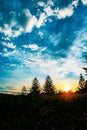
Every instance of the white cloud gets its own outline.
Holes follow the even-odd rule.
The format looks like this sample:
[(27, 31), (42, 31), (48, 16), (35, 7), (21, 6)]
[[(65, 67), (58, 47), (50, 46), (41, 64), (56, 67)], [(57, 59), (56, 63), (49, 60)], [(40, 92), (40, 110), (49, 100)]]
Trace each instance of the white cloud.
[(44, 36), (43, 32), (39, 31), (38, 30), (38, 35), (42, 38), (43, 38), (43, 34)]
[[(74, 56), (70, 54), (67, 58), (68, 59), (61, 59), (57, 61), (56, 59), (52, 60), (49, 56), (50, 55), (46, 55), (47, 58), (45, 59), (41, 54), (41, 53), (34, 54), (30, 54), (26, 52), (27, 53), (22, 53), (22, 57), (24, 57), (20, 59), (22, 59), (23, 63), (24, 64), (28, 67), (32, 66), (35, 73), (43, 73), (41, 74), (45, 75), (49, 74), (52, 77), (58, 80), (58, 79), (65, 78), (66, 78), (69, 73), (71, 73), (71, 77), (72, 75), (73, 74), (78, 77), (80, 72), (82, 72), (81, 65), (82, 65), (80, 59), (77, 59), (73, 57)], [(32, 60), (29, 60), (29, 56), (30, 58)], [(38, 67), (38, 72), (36, 68)], [(32, 62), (33, 61), (35, 62)]]
[[(54, 15), (54, 10), (51, 9), (51, 6), (55, 5), (54, 4), (52, 0), (49, 0), (46, 5), (44, 2), (39, 2), (41, 3), (37, 2), (40, 3), (37, 5), (41, 6), (42, 5), (43, 9), (44, 12), (39, 14), (41, 15), (40, 16), (38, 20), (37, 21), (36, 27), (39, 28), (43, 25), (44, 25), (44, 24), (47, 20), (48, 17)], [(44, 4), (42, 4), (42, 3), (43, 3)]]
[(6, 53), (8, 51), (7, 48), (4, 48), (4, 52)]
[(10, 67), (17, 67), (17, 65), (15, 64), (9, 64)]
[[(80, 58), (82, 53), (83, 52), (87, 52), (87, 48), (86, 45), (82, 44), (82, 41), (79, 41), (82, 39), (76, 39), (74, 42), (74, 44), (71, 48), (72, 53), (75, 57)], [(77, 45), (77, 43), (78, 43), (78, 44)]]
[(35, 69), (38, 65), (39, 67), (39, 72), (45, 75), (49, 74), (51, 76), (56, 79), (66, 78), (70, 73), (72, 75), (70, 76), (71, 78), (73, 73), (75, 77), (74, 78), (78, 77), (79, 75), (79, 73), (83, 73), (82, 67), (83, 65), (84, 64), (80, 61), (82, 60), (76, 57), (73, 57), (73, 55), (70, 51), (70, 53), (67, 58), (68, 59), (63, 59), (63, 58), (58, 60), (58, 61), (55, 59), (53, 60), (47, 55), (45, 60), (44, 58), (42, 55), (36, 56), (38, 57), (34, 56), (35, 61), (36, 59), (35, 65)]
[[(26, 16), (27, 18), (26, 26), (24, 27), (21, 25), (20, 24), (17, 20), (16, 17), (20, 16), (22, 14), (17, 14), (19, 15), (15, 14), (14, 16), (11, 20), (10, 24), (4, 23), (4, 27), (0, 27), (0, 32), (3, 33), (8, 37), (14, 37), (12, 38), (17, 37), (20, 35), (25, 32), (29, 32), (30, 33), (35, 25), (36, 23), (37, 18), (36, 17), (31, 15), (30, 11), (28, 9), (24, 9), (23, 12)], [(14, 26), (14, 30), (13, 28)], [(11, 15), (11, 12), (10, 13)], [(18, 29), (15, 29), (16, 28)]]
[(45, 51), (47, 48), (48, 47), (44, 47), (40, 49), (41, 52)]
[[(47, 3), (47, 4), (44, 5), (43, 10), (47, 14), (45, 15), (45, 20), (47, 20), (47, 17), (49, 17), (49, 16), (54, 16), (57, 17), (58, 19), (64, 19), (64, 18), (72, 16), (74, 12), (74, 8), (76, 8), (78, 6), (78, 2), (79, 2), (78, 0), (75, 0), (70, 4), (67, 7), (60, 9), (58, 7), (53, 9), (50, 7), (53, 6), (54, 4), (52, 0), (49, 0)], [(43, 24), (40, 24), (40, 26)], [(41, 22), (41, 23), (43, 23)]]
[(54, 14), (54, 10), (52, 10), (50, 6), (46, 6), (44, 9), (44, 10), (47, 15), (48, 16), (52, 16)]
[(23, 10), (23, 11), (27, 17), (32, 17), (32, 16), (29, 10), (27, 8)]
[(87, 52), (87, 44), (86, 46), (87, 42), (86, 43), (87, 39), (87, 28), (83, 28), (85, 27), (81, 28), (82, 29), (78, 32), (76, 32), (76, 38), (73, 43), (73, 47), (72, 45), (71, 50), (74, 50), (72, 51), (75, 56), (81, 57), (81, 53), (83, 52)]
[(26, 25), (26, 27), (25, 31), (30, 33), (35, 25), (36, 25), (37, 18), (34, 16), (32, 16), (28, 21)]
[(42, 7), (46, 4), (45, 3), (41, 1), (36, 4)]
[[(24, 65), (27, 67), (33, 67), (33, 71), (36, 73), (39, 73), (44, 75), (48, 75), (48, 74), (53, 78), (57, 79), (57, 80), (62, 78), (66, 78), (68, 74), (71, 74), (71, 77), (73, 73), (77, 78), (80, 75), (78, 74), (83, 72), (83, 71), (81, 67), (83, 67), (83, 64), (81, 63), (81, 59), (77, 57), (73, 56), (72, 50), (67, 57), (67, 59), (62, 58), (57, 60), (58, 59), (52, 59), (50, 58), (52, 57), (47, 54), (45, 54), (45, 58), (42, 54), (42, 50), (43, 51), (47, 48), (45, 47), (38, 47), (38, 45), (36, 44), (29, 44), (27, 45), (22, 46), (25, 48), (30, 48), (32, 50), (38, 50), (38, 52), (36, 53), (32, 53), (28, 52), (25, 50), (21, 52), (22, 51), (18, 50), (11, 52), (7, 52), (3, 55), (5, 56), (9, 56), (13, 55), (16, 60), (17, 58), (17, 61), (19, 61)], [(38, 71), (37, 69), (38, 67)]]
[(32, 29), (36, 26), (38, 28), (39, 28), (43, 25), (45, 25), (43, 24), (47, 21), (45, 21), (47, 17), (45, 14), (46, 13), (40, 13), (39, 19), (36, 18), (36, 16), (32, 15), (31, 14), (27, 8), (25, 12), (28, 12), (26, 13), (25, 13), (28, 19), (26, 24), (25, 31), (26, 32), (30, 33), (31, 31), (32, 33)]
[(3, 55), (4, 57), (8, 57), (14, 55), (16, 51), (14, 50), (15, 51), (4, 53)]
[(6, 41), (10, 41), (10, 38), (8, 37), (2, 37), (2, 40)]
[(29, 66), (33, 66), (33, 64), (36, 65), (34, 63), (28, 60), (24, 60), (24, 63), (23, 61), (24, 65)]
[(72, 7), (67, 7), (69, 8), (59, 9), (61, 10), (57, 9), (58, 12), (57, 17), (60, 19), (64, 19), (64, 18), (72, 16), (72, 15), (74, 11)]
[(0, 26), (0, 32), (2, 32), (6, 35), (11, 36), (12, 34), (11, 26), (10, 28), (8, 24), (4, 24), (4, 28), (1, 28)]
[(15, 22), (11, 22), (11, 24), (10, 25), (6, 24), (4, 24), (4, 28), (2, 27), (0, 27), (0, 32), (5, 34), (5, 36), (10, 37), (19, 37), (17, 36), (21, 35), (22, 31), (23, 33), (23, 28), (20, 26), (17, 27), (20, 29), (16, 30), (13, 30), (12, 28), (14, 25), (17, 26)]
[(44, 24), (47, 17), (46, 17), (45, 13), (41, 13), (39, 18), (36, 23), (36, 27), (39, 28)]
[(29, 47), (31, 50), (38, 50), (39, 48), (37, 44), (30, 44)]
[(56, 10), (55, 8), (55, 13), (58, 19), (64, 19), (64, 18), (72, 16), (74, 12), (74, 7), (75, 9), (78, 5), (79, 0), (78, 2), (78, 0), (74, 0), (73, 2), (66, 7), (61, 9), (57, 8)]
[[(54, 16), (58, 18), (59, 19), (64, 19), (64, 18), (72, 16), (74, 12), (74, 7), (75, 9), (78, 5), (78, 0), (75, 0), (65, 8), (59, 9), (60, 8), (56, 8), (52, 9), (51, 6), (54, 6), (54, 2), (51, 0), (49, 0), (45, 5), (45, 3), (41, 1), (37, 3), (37, 5), (43, 7), (43, 11), (44, 12), (40, 11), (39, 19), (34, 15), (32, 15), (30, 11), (28, 11), (30, 10), (26, 8), (21, 11), (23, 12), (18, 14), (14, 13), (16, 12), (11, 12), (8, 14), (12, 15), (12, 19), (10, 20), (10, 24), (4, 23), (4, 27), (0, 27), (0, 32), (5, 34), (8, 37), (17, 37), (23, 33), (29, 32), (28, 33), (32, 32), (33, 28), (35, 27), (39, 28), (44, 25), (45, 25), (45, 24), (47, 21), (48, 19), (49, 21), (50, 23), (51, 19), (50, 20), (47, 18), (50, 16)], [(25, 20), (26, 25), (22, 25), (16, 20), (22, 17), (21, 14), (23, 13), (26, 17), (26, 22)], [(85, 5), (87, 2), (87, 0), (82, 0), (82, 1)], [(0, 19), (4, 18), (3, 17), (3, 16), (0, 12)], [(15, 29), (12, 27), (17, 27), (17, 29)]]
[(25, 13), (27, 17), (28, 20), (27, 21), (26, 26), (24, 30), (24, 31), (29, 33), (33, 31), (31, 30), (35, 27), (40, 28), (43, 24), (44, 26), (44, 24), (46, 21), (47, 15), (46, 17), (45, 13), (40, 13), (39, 19), (36, 18), (36, 16), (32, 15), (31, 14), (28, 10), (27, 8), (26, 10), (27, 14)]
[(41, 61), (40, 66), (44, 68), (46, 67), (50, 67), (54, 66), (57, 62), (56, 60), (48, 60), (44, 61), (45, 60)]
[(19, 36), (24, 32), (22, 27), (20, 25), (19, 30), (14, 30), (13, 33), (12, 37), (18, 37)]
[(87, 0), (81, 0), (84, 5), (87, 5)]
[(65, 62), (66, 64), (65, 63), (65, 68), (69, 67), (67, 68), (76, 75), (79, 76), (79, 73), (83, 73), (84, 74), (85, 73), (83, 69), (81, 68), (85, 66), (84, 59), (82, 57), (82, 53), (87, 52), (87, 45), (86, 47), (87, 42), (86, 44), (87, 36), (86, 38), (87, 31), (86, 27), (84, 30), (84, 28), (82, 29), (78, 32), (76, 34), (76, 38), (73, 42), (73, 46), (72, 46), (69, 54), (68, 57)]
[(54, 6), (54, 4), (52, 0), (48, 0), (47, 4), (51, 6)]
[(22, 46), (22, 47), (26, 49), (30, 49), (34, 51), (37, 50), (39, 51), (37, 52), (42, 52), (46, 50), (48, 48), (46, 47), (40, 47), (36, 44), (35, 43), (33, 44), (26, 44)]
[[(77, 76), (79, 76), (79, 73), (83, 72), (81, 71), (81, 69), (82, 71), (81, 66), (82, 68), (80, 59), (78, 59), (74, 57), (72, 56), (74, 55), (69, 55), (65, 62), (63, 66), (62, 65), (63, 69), (61, 69), (67, 72), (70, 72), (76, 75)], [(76, 62), (77, 61), (79, 62)]]
[(3, 45), (9, 48), (14, 49), (16, 48), (16, 45), (12, 44), (14, 43), (6, 42), (2, 42)]
[(24, 48), (29, 48), (29, 45), (23, 45)]
[(39, 46), (36, 44), (31, 44), (27, 45), (23, 45), (24, 48), (29, 48), (34, 51), (39, 49)]
[[(69, 56), (61, 65), (60, 61), (54, 60), (53, 62), (51, 61), (47, 62), (47, 61), (42, 62), (45, 64), (39, 64), (41, 65), (40, 68), (41, 71), (46, 74), (46, 73), (50, 74), (53, 78), (55, 77), (57, 79), (65, 78), (69, 75), (67, 74), (71, 74), (71, 78), (73, 73), (76, 77), (78, 77), (80, 72), (81, 73), (84, 71), (80, 68), (83, 67), (80, 65), (82, 65), (80, 60), (78, 59), (73, 58), (73, 56)], [(43, 66), (44, 68), (42, 68)], [(45, 68), (45, 70), (43, 69)], [(79, 62), (76, 62), (77, 61)]]
[(79, 0), (75, 0), (73, 1), (72, 1), (71, 5), (75, 7), (76, 8), (78, 6)]

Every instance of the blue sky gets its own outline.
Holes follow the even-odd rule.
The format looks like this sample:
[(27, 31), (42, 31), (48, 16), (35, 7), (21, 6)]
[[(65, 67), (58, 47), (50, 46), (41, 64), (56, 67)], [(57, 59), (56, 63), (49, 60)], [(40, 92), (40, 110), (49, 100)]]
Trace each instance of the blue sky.
[(29, 88), (31, 85), (32, 79), (36, 76), (40, 81), (42, 85), (46, 76), (50, 75), (56, 84), (61, 81), (61, 82), (66, 81), (78, 81), (80, 72), (85, 75), (83, 68), (81, 67), (85, 66), (85, 55), (87, 55), (87, 0), (32, 0), (0, 0), (0, 91), (9, 90), (14, 90), (18, 89), (24, 85)]

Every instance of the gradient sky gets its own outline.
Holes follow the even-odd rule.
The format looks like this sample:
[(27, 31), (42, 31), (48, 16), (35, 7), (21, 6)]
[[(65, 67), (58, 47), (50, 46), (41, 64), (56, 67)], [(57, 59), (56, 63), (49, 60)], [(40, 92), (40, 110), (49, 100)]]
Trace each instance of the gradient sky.
[(80, 73), (84, 74), (85, 73), (82, 67), (85, 66), (85, 55), (87, 55), (87, 0), (0, 0), (0, 91), (6, 91), (11, 90), (15, 91), (20, 89), (24, 84), (28, 89), (31, 85), (32, 81), (35, 76), (39, 79), (40, 83), (43, 84), (46, 76), (50, 75), (54, 82), (57, 87), (60, 88), (65, 85), (70, 85), (74, 86), (78, 81)]

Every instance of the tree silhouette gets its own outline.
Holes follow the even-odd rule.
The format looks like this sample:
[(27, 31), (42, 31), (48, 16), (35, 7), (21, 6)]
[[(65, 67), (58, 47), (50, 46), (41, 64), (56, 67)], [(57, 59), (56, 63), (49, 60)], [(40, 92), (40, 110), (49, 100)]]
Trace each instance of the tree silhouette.
[(85, 86), (85, 80), (82, 74), (80, 74), (79, 82), (78, 91), (82, 93)]
[(47, 76), (46, 79), (44, 86), (44, 93), (47, 94), (55, 94), (55, 88), (53, 84), (53, 82), (50, 76)]
[(38, 79), (35, 77), (32, 82), (32, 86), (30, 90), (30, 93), (35, 94), (40, 94), (40, 85)]
[[(83, 67), (84, 71), (85, 70), (87, 76), (87, 67)], [(86, 64), (87, 62), (87, 55), (86, 57)]]
[(83, 91), (83, 93), (87, 93), (87, 80), (86, 80)]
[[(83, 93), (87, 93), (87, 80), (86, 80), (83, 91)], [(85, 70), (87, 76), (87, 67), (83, 67), (84, 71)], [(87, 55), (86, 57), (86, 64), (87, 62)]]
[(23, 86), (22, 90), (22, 94), (25, 95), (26, 95), (26, 91), (27, 91), (25, 86)]

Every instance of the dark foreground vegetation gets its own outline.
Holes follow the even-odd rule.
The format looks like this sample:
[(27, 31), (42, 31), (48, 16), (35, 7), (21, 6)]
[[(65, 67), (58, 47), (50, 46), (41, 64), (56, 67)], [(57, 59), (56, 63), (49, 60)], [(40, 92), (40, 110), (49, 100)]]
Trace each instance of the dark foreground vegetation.
[(21, 95), (17, 96), (0, 94), (0, 130), (87, 130), (87, 94), (76, 94), (66, 93), (68, 94), (56, 95), (48, 95), (50, 96), (44, 95), (26, 95), (28, 96)]

